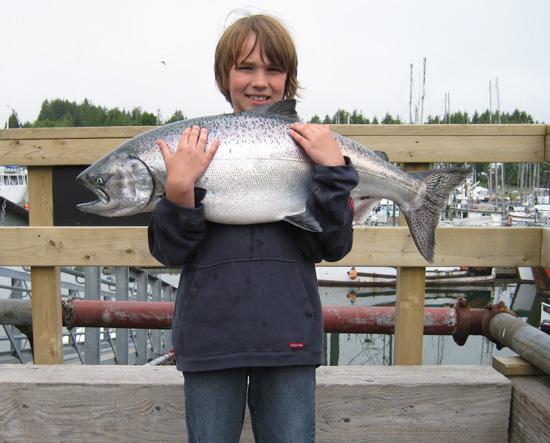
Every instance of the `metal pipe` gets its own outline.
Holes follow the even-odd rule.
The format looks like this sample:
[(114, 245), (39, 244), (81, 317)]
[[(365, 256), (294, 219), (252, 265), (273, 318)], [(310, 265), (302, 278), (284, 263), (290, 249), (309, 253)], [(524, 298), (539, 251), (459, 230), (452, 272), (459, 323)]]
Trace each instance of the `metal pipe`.
[(102, 301), (74, 300), (65, 301), (63, 310), (64, 318), (64, 325), (68, 327), (108, 327), (125, 328), (148, 329), (171, 329), (174, 304), (165, 302)]
[(489, 330), (492, 338), (501, 345), (510, 348), (524, 359), (546, 373), (550, 375), (550, 335), (549, 335), (530, 325), (508, 313), (503, 312), (495, 315), (491, 320), (489, 324)]
[(0, 310), (0, 324), (4, 325), (27, 326), (32, 325), (32, 304), (31, 300), (13, 299), (5, 299), (0, 302), (1, 309)]
[[(324, 327), (324, 331), (328, 333), (360, 333), (393, 334), (395, 329), (395, 307), (368, 307), (348, 306), (344, 307), (338, 306), (323, 306)], [(424, 321), (424, 335), (454, 335), (457, 329), (457, 316), (454, 308), (425, 308)]]
[[(507, 346), (538, 367), (550, 374), (550, 364), (545, 356), (550, 356), (550, 337), (518, 319), (502, 304), (489, 305), (482, 309), (470, 309), (464, 300), (459, 300), (454, 308), (425, 308), (424, 335), (452, 335), (458, 344), (464, 344), (469, 335), (484, 335), (501, 346)], [(68, 327), (111, 327), (145, 329), (171, 329), (174, 302), (129, 302), (74, 300), (63, 301), (64, 325)], [(325, 333), (370, 333), (393, 334), (395, 326), (395, 307), (323, 306)], [(0, 318), (4, 324), (31, 325), (30, 308), (30, 301), (25, 300), (0, 301)]]
[(176, 356), (174, 350), (171, 350), (167, 353), (166, 353), (159, 357), (145, 364), (145, 366), (152, 366), (161, 365), (167, 361), (172, 359)]

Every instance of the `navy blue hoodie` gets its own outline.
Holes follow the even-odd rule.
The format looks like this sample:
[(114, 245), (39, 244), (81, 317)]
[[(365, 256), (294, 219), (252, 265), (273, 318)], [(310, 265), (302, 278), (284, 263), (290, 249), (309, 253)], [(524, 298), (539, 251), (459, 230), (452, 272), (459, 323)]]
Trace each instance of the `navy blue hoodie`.
[(352, 206), (349, 193), (358, 184), (358, 174), (346, 157), (346, 166), (330, 167), (316, 165), (307, 208), (324, 229), (319, 234), (303, 230), (283, 221), (272, 223), (248, 225), (225, 225), (205, 221), (203, 208), (198, 197), (196, 208), (184, 208), (163, 198), (156, 207), (148, 230), (150, 251), (155, 258), (166, 266), (183, 266), (176, 300), (172, 331), (177, 368), (183, 371), (201, 371), (254, 366), (319, 365), (323, 362), (323, 319), (314, 264), (322, 260), (336, 261), (344, 257), (352, 248)]

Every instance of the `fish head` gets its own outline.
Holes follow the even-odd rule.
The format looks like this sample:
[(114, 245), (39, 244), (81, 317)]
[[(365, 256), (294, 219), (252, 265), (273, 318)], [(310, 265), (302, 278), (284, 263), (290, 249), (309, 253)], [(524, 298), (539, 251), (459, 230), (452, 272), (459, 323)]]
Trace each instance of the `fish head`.
[(96, 162), (78, 175), (76, 181), (85, 186), (97, 195), (97, 200), (77, 205), (77, 208), (81, 211), (109, 217), (133, 215), (142, 212), (151, 211), (154, 206), (155, 188), (154, 180), (147, 165), (137, 156), (120, 150), (116, 150)]

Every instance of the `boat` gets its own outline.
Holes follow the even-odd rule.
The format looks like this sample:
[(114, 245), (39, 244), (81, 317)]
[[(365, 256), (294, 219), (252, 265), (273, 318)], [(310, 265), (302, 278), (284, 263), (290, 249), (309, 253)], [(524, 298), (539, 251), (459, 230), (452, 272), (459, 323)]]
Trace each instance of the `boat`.
[(541, 317), (539, 329), (544, 332), (550, 335), (550, 304), (542, 302), (541, 305)]
[(18, 166), (0, 166), (0, 196), (20, 206), (25, 206), (28, 202), (28, 172), (26, 168)]
[[(392, 287), (396, 285), (397, 269), (393, 267), (354, 267), (350, 268), (340, 267), (320, 266), (316, 268), (318, 282), (319, 286), (341, 286), (364, 287)], [(426, 286), (470, 285), (483, 284), (490, 284), (496, 279), (496, 272), (495, 268), (489, 267), (428, 267), (426, 270)]]

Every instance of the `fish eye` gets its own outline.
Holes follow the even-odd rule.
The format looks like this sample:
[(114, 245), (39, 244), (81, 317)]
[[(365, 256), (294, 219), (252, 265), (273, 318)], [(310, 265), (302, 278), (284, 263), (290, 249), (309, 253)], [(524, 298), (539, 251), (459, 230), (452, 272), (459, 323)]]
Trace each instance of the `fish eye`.
[(96, 180), (96, 184), (100, 186), (103, 186), (105, 183), (105, 181), (103, 177), (97, 177)]

